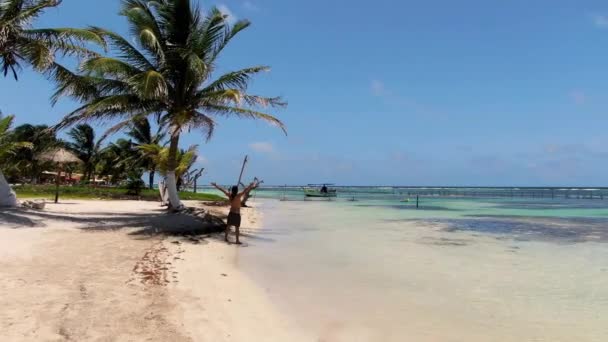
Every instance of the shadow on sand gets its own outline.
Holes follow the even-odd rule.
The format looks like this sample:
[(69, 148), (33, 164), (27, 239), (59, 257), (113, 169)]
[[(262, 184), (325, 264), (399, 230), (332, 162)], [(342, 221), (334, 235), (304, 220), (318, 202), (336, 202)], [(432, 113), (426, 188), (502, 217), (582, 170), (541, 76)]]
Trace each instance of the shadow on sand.
[(99, 231), (111, 231), (129, 229), (129, 235), (146, 237), (157, 235), (180, 236), (210, 234), (224, 231), (225, 225), (222, 217), (216, 216), (200, 210), (193, 210), (177, 213), (168, 213), (161, 209), (150, 212), (122, 214), (104, 212), (88, 213), (76, 215), (49, 211), (39, 211), (19, 208), (21, 209), (0, 209), (0, 225), (15, 229), (22, 228), (42, 228), (47, 226), (49, 222), (64, 222), (73, 224), (75, 228), (90, 232)]
[[(0, 228), (20, 229), (25, 228), (43, 228), (48, 226), (51, 222), (58, 223), (64, 222), (73, 227), (86, 232), (97, 232), (125, 230), (129, 236), (138, 239), (146, 239), (159, 236), (174, 237), (185, 237), (185, 241), (196, 244), (205, 243), (204, 239), (209, 238), (223, 241), (223, 234), (217, 234), (225, 232), (225, 215), (212, 214), (201, 209), (191, 209), (178, 213), (169, 213), (162, 209), (137, 213), (93, 212), (89, 213), (69, 214), (51, 211), (41, 211), (21, 208), (17, 209), (11, 209), (1, 208), (0, 213)], [(241, 237), (264, 242), (274, 242), (274, 239), (261, 236), (253, 229), (241, 228)]]

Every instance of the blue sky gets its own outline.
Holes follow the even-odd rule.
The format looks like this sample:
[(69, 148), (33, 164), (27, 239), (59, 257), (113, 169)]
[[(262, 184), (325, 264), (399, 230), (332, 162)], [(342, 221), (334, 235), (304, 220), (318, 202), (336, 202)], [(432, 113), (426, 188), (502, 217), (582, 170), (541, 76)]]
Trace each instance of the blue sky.
[[(221, 2), (200, 1), (205, 9), (215, 4), (234, 17), (250, 19), (253, 23), (224, 53), (219, 68), (224, 71), (259, 64), (271, 65), (272, 71), (254, 80), (252, 93), (284, 96), (290, 106), (274, 113), (288, 125), (288, 137), (267, 124), (222, 118), (214, 140), (206, 144), (197, 133), (185, 136), (181, 145), (200, 144), (201, 163), (208, 169), (204, 180), (232, 184), (239, 173), (239, 164), (245, 154), (250, 154), (249, 176), (257, 175), (270, 184), (294, 184), (328, 182), (358, 185), (541, 185), (598, 186), (608, 184), (608, 4), (602, 1), (489, 1), (485, 0), (343, 1), (225, 0)], [(42, 77), (26, 69), (18, 82), (1, 79), (0, 110), (17, 116), (17, 123), (54, 123), (78, 104), (65, 100), (51, 108), (48, 99), (54, 87)], [(93, 24), (126, 33), (125, 21), (118, 16), (119, 0), (65, 0), (61, 8), (43, 15), (37, 26), (82, 26)]]

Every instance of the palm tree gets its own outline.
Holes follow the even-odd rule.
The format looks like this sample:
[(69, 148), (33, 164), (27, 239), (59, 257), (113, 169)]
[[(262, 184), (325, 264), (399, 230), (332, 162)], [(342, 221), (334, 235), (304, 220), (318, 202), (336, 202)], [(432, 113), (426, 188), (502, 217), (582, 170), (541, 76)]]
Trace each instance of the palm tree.
[(81, 107), (67, 115), (56, 127), (61, 128), (83, 121), (98, 119), (123, 119), (120, 123), (109, 130), (113, 132), (126, 128), (135, 118), (157, 115), (169, 134), (169, 147), (167, 171), (167, 184), (171, 210), (181, 207), (176, 185), (177, 158), (180, 135), (193, 129), (201, 130), (210, 139), (216, 125), (216, 116), (230, 116), (264, 120), (284, 129), (283, 123), (271, 115), (258, 111), (260, 107), (274, 107), (286, 105), (281, 99), (251, 95), (247, 91), (251, 76), (270, 70), (265, 66), (257, 66), (231, 72), (213, 79), (219, 55), (233, 38), (251, 24), (241, 19), (232, 26), (226, 22), (227, 16), (214, 8), (205, 16), (201, 15), (201, 11), (188, 0), (123, 0), (121, 15), (127, 19), (135, 45), (129, 39), (107, 30), (96, 28), (91, 29), (106, 39), (115, 52), (114, 57), (88, 57), (81, 65), (79, 72), (74, 73), (58, 65), (53, 72), (58, 88), (53, 101), (66, 94), (84, 103)]
[[(97, 165), (97, 173), (101, 176), (108, 176), (112, 184), (117, 184), (124, 180), (126, 180), (133, 171), (139, 171), (138, 167), (132, 163), (138, 157), (138, 151), (134, 148), (133, 143), (129, 140), (123, 139), (119, 139), (109, 144), (99, 152), (99, 161)], [(141, 179), (141, 174), (139, 176)]]
[[(162, 131), (162, 126), (159, 127), (155, 134), (152, 133), (152, 129), (149, 120), (143, 117), (133, 121), (130, 127), (126, 134), (131, 138), (136, 148), (145, 145), (159, 145), (164, 138), (165, 135)], [(152, 155), (145, 153), (143, 149), (139, 149), (139, 157), (137, 163), (146, 169), (149, 174), (149, 188), (154, 189), (154, 181), (156, 170), (156, 164)]]
[(9, 206), (13, 207), (17, 205), (16, 195), (14, 193), (11, 189), (2, 172), (2, 167), (8, 157), (12, 155), (19, 149), (25, 147), (31, 147), (31, 144), (22, 142), (16, 142), (12, 140), (11, 133), (11, 128), (14, 120), (14, 116), (8, 116), (3, 118), (0, 111), (0, 207), (5, 206)]
[(5, 77), (10, 71), (15, 79), (18, 80), (18, 72), (24, 63), (30, 65), (38, 71), (44, 71), (51, 67), (54, 61), (55, 53), (59, 51), (64, 54), (86, 55), (91, 56), (96, 54), (82, 46), (84, 42), (89, 41), (104, 45), (104, 40), (92, 31), (88, 30), (71, 28), (51, 28), (35, 29), (31, 27), (34, 20), (41, 15), (44, 10), (59, 6), (62, 0), (0, 0), (0, 67)]
[(27, 142), (31, 143), (32, 147), (18, 149), (10, 158), (10, 161), (16, 171), (12, 173), (20, 178), (28, 178), (33, 184), (39, 179), (40, 175), (44, 169), (49, 167), (49, 162), (40, 161), (37, 157), (52, 148), (62, 147), (65, 143), (56, 137), (54, 132), (50, 131), (46, 125), (38, 125), (24, 124), (14, 128), (12, 132), (12, 140), (19, 142)]
[(95, 141), (95, 133), (93, 128), (87, 124), (80, 124), (73, 128), (68, 132), (68, 136), (73, 140), (67, 143), (67, 147), (83, 162), (83, 180), (88, 181), (94, 176), (95, 168), (100, 150), (100, 142)]
[[(177, 167), (175, 169), (176, 185), (179, 192), (180, 185), (184, 183), (183, 178), (190, 170), (194, 165), (198, 159), (198, 152), (197, 154), (198, 145), (192, 145), (187, 150), (179, 149), (176, 155), (176, 163)], [(138, 147), (139, 150), (145, 155), (149, 156), (157, 167), (162, 176), (166, 176), (169, 171), (169, 164), (170, 148), (162, 146), (158, 144), (146, 144)]]

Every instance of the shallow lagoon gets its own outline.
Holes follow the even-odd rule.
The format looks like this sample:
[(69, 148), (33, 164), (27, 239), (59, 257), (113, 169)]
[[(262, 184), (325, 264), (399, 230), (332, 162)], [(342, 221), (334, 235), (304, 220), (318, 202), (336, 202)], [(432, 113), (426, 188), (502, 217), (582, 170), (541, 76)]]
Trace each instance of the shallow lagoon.
[(264, 214), (264, 229), (248, 234), (250, 248), (241, 249), (239, 263), (248, 274), (263, 286), (281, 309), (319, 341), (602, 341), (608, 340), (608, 207), (608, 201), (592, 200), (422, 198), (418, 210), (413, 202), (404, 203), (388, 199), (348, 202), (255, 200)]

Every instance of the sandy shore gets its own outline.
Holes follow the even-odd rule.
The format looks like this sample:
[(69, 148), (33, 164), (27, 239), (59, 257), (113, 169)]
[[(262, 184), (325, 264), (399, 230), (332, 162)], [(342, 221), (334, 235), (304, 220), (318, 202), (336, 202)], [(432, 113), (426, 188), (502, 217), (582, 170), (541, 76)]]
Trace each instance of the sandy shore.
[[(304, 340), (285, 317), (278, 313), (263, 290), (246, 277), (237, 267), (240, 247), (223, 243), (219, 235), (197, 236), (191, 235), (183, 236), (176, 233), (200, 225), (200, 221), (188, 215), (167, 215), (153, 202), (119, 201), (67, 201), (58, 205), (48, 205), (44, 211), (0, 210), (0, 293), (0, 335), (2, 341), (291, 341)], [(244, 209), (244, 225), (247, 234), (254, 234), (261, 221), (259, 214), (251, 209)], [(227, 209), (212, 207), (215, 212)]]

